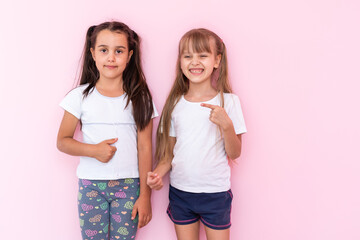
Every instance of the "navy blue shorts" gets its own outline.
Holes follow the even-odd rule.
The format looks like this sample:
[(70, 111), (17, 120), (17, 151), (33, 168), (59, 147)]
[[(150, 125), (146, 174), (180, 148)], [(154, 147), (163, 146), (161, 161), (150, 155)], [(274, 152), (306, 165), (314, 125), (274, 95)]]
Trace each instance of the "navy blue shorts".
[(167, 211), (169, 217), (175, 224), (182, 225), (191, 224), (200, 220), (203, 224), (212, 229), (221, 230), (229, 228), (231, 225), (230, 217), (231, 211), (231, 204), (233, 196), (231, 190), (215, 193), (194, 193), (182, 191), (170, 186), (169, 191), (169, 205)]

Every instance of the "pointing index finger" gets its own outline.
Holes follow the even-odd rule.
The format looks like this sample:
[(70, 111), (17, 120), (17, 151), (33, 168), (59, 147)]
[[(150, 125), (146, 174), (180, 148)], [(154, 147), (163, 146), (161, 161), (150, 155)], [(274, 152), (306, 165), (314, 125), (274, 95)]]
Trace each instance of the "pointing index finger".
[(214, 109), (219, 106), (210, 104), (203, 103), (201, 103), (202, 108), (203, 107), (206, 107), (212, 109)]

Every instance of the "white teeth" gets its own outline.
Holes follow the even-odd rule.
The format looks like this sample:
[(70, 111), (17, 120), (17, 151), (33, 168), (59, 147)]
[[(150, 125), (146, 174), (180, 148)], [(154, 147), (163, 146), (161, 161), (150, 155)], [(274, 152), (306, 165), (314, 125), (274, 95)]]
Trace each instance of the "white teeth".
[(200, 73), (204, 70), (195, 70), (191, 69), (190, 72), (195, 73)]

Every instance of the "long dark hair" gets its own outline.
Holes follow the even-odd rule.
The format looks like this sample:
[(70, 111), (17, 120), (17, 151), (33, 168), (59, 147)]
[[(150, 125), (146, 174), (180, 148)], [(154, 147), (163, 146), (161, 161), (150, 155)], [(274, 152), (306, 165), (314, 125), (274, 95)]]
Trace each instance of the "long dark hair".
[(128, 47), (129, 51), (133, 50), (133, 54), (123, 73), (123, 89), (127, 96), (126, 108), (130, 101), (132, 102), (134, 119), (138, 128), (142, 130), (147, 126), (151, 119), (153, 111), (152, 97), (146, 82), (146, 79), (141, 66), (140, 42), (140, 38), (135, 31), (131, 30), (126, 24), (119, 22), (113, 21), (111, 22), (105, 22), (99, 25), (90, 27), (87, 32), (86, 36), (86, 40), (83, 53), (82, 66), (82, 70), (80, 76), (80, 85), (86, 84), (90, 84), (83, 92), (84, 97), (87, 97), (89, 93), (93, 90), (98, 80), (100, 75), (92, 56), (90, 49), (95, 47), (96, 40), (99, 32), (106, 29), (112, 32), (121, 33), (127, 36)]

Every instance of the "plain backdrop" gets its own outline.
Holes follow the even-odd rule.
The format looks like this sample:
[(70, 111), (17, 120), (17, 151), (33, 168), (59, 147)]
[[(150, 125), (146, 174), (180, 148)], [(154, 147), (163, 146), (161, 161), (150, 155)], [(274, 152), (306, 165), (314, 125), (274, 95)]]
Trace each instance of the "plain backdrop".
[[(142, 37), (143, 66), (157, 109), (161, 111), (174, 77), (178, 41), (187, 30), (199, 27), (209, 28), (220, 35), (227, 47), (231, 82), (235, 93), (240, 97), (248, 131), (243, 137), (243, 153), (232, 167), (232, 190), (234, 194), (232, 217), (231, 240), (360, 240), (360, 156), (359, 152), (360, 118), (359, 106), (360, 74), (360, 2), (356, 0), (233, 0), (159, 0), (47, 1), (43, 0), (21, 1), (16, 0), (0, 2), (0, 107), (1, 113), (0, 136), (1, 141), (0, 194), (0, 240), (81, 240), (77, 212), (77, 180), (75, 172), (79, 159), (59, 152), (56, 148), (56, 137), (63, 111), (58, 105), (67, 92), (74, 87), (86, 31), (89, 26), (110, 20), (124, 21)], [(153, 219), (145, 228), (139, 230), (137, 240), (172, 240), (176, 238), (172, 224), (166, 214), (168, 187), (152, 195)], [(154, 125), (154, 131), (158, 123), (158, 117)], [(203, 231), (200, 239), (205, 239)]]

